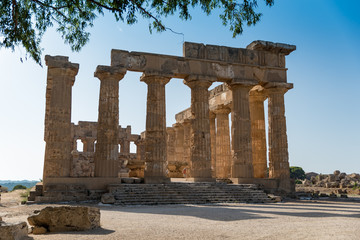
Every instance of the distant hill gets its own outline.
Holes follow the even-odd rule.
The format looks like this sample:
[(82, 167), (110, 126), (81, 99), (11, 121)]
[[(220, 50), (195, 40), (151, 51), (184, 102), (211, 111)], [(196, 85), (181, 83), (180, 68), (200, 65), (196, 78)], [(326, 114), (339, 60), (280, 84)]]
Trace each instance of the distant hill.
[(39, 181), (37, 180), (0, 180), (0, 185), (8, 188), (8, 191), (10, 191), (12, 190), (14, 186), (18, 185), (22, 185), (28, 187), (26, 188), (30, 188), (36, 185)]

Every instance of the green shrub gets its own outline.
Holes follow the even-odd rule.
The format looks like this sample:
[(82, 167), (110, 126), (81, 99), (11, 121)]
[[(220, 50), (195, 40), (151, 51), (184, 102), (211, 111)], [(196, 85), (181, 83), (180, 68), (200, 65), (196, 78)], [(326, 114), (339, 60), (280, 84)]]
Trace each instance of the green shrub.
[(304, 170), (300, 167), (293, 166), (291, 167), (290, 168), (290, 178), (295, 179), (299, 179), (304, 180), (306, 176), (305, 175), (305, 174)]
[(19, 189), (27, 189), (27, 187), (22, 185), (18, 185), (14, 186), (14, 187), (12, 191)]
[(296, 179), (295, 182), (295, 184), (302, 184), (302, 181), (298, 179)]

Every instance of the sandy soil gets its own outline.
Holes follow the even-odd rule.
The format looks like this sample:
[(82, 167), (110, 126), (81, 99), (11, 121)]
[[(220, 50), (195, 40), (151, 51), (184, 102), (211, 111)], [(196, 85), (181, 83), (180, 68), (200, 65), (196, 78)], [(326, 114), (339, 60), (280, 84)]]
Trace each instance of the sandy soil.
[[(178, 205), (156, 206), (136, 206), (128, 207), (97, 205), (101, 210), (101, 222), (102, 228), (83, 232), (75, 232), (40, 235), (28, 235), (33, 239), (64, 239), (68, 240), (93, 239), (214, 239), (324, 239), (332, 238), (341, 239), (360, 239), (360, 200), (344, 201), (299, 201), (269, 204), (234, 204), (212, 205)], [(29, 205), (18, 205), (16, 193), (2, 194), (2, 202), (0, 206), (0, 214), (5, 222), (25, 221), (27, 217), (33, 210), (48, 206), (43, 204)]]

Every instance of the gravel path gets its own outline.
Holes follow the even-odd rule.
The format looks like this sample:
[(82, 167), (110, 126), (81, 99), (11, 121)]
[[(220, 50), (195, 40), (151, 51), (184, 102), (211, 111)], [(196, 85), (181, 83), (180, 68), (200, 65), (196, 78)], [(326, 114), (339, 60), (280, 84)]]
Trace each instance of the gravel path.
[[(334, 238), (339, 239), (360, 239), (360, 202), (332, 201), (298, 201), (285, 203), (267, 204), (235, 204), (213, 205), (177, 205), (155, 206), (135, 206), (129, 207), (97, 205), (101, 210), (101, 229), (83, 232), (75, 232), (40, 235), (29, 235), (34, 239), (64, 239), (68, 240), (93, 239), (202, 239), (208, 240), (213, 239), (324, 239)], [(48, 205), (39, 205), (21, 206), (17, 205), (7, 206), (1, 205), (0, 214), (6, 222), (25, 220), (31, 211), (43, 208)]]

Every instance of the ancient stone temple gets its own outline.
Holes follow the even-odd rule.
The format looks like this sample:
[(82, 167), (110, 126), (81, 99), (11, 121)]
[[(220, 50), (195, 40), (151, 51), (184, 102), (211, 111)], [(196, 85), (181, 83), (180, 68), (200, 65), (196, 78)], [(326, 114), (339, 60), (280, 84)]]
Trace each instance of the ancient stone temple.
[[(71, 102), (72, 88), (80, 65), (69, 62), (67, 57), (58, 56), (45, 58), (48, 69), (45, 123), (45, 140), (46, 144), (43, 183), (43, 193), (55, 189), (73, 189), (75, 185), (81, 185), (87, 191), (104, 191), (112, 184), (120, 184), (125, 177), (143, 177), (145, 184), (170, 183), (172, 178), (185, 177), (188, 182), (214, 182), (218, 179), (230, 179), (234, 184), (249, 183), (263, 184), (266, 188), (290, 192), (289, 163), (286, 128), (284, 94), (294, 86), (287, 82), (285, 62), (285, 57), (297, 48), (291, 45), (261, 41), (254, 41), (244, 49), (184, 42), (183, 57), (118, 50), (111, 50), (111, 66), (98, 66), (94, 74), (100, 81), (98, 122), (88, 122), (80, 121), (77, 126), (71, 122)], [(143, 72), (140, 80), (147, 85), (147, 106), (145, 131), (139, 135), (131, 134), (131, 127), (121, 128), (119, 123), (119, 83), (125, 76), (127, 71)], [(168, 128), (166, 122), (166, 99), (165, 92), (166, 84), (174, 78), (182, 79), (191, 91), (191, 106), (175, 116), (177, 122)], [(266, 139), (264, 105), (266, 98), (268, 103), (268, 136)], [(134, 142), (138, 148), (136, 153), (129, 153), (129, 142)], [(76, 145), (77, 140), (83, 141), (83, 151), (78, 151)], [(215, 82), (224, 83), (209, 91), (210, 86)], [(267, 165), (270, 171), (267, 177)]]

